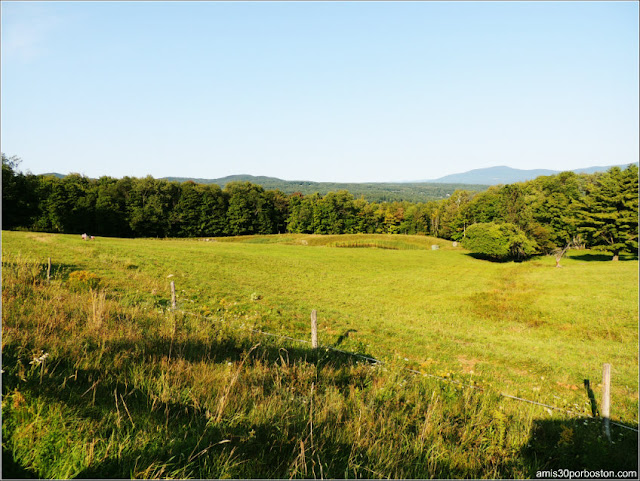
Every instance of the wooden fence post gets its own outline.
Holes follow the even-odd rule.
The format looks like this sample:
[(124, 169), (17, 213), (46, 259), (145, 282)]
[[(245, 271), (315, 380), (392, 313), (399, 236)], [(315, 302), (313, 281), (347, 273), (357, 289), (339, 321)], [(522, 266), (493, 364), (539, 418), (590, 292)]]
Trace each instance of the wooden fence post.
[(611, 368), (611, 364), (605, 363), (603, 366), (603, 394), (601, 411), (601, 415), (603, 419), (603, 426), (605, 435), (609, 441), (611, 440), (610, 425), (610, 388)]
[(47, 283), (50, 283), (50, 279), (51, 265), (51, 257), (49, 257), (48, 260), (47, 277)]
[(315, 348), (314, 349), (318, 347), (317, 328), (317, 312), (314, 308), (311, 313), (311, 340), (312, 348)]
[(175, 282), (173, 281), (172, 280), (170, 284), (171, 286), (171, 300), (172, 308), (175, 309), (176, 307), (176, 299), (175, 286)]

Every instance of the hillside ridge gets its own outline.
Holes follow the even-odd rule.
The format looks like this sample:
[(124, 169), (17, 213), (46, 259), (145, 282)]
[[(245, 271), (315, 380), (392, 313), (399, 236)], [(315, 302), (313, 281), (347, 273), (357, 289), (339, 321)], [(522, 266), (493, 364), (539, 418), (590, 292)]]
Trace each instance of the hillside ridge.
[[(506, 166), (494, 166), (490, 167), (470, 170), (465, 172), (445, 176), (435, 179), (421, 181), (423, 182), (434, 183), (454, 183), (491, 185), (506, 184), (531, 180), (541, 176), (557, 175), (564, 170), (538, 169), (519, 169)], [(606, 166), (594, 166), (567, 170), (579, 174), (590, 174), (606, 171), (613, 167), (626, 168), (629, 164), (617, 164)]]

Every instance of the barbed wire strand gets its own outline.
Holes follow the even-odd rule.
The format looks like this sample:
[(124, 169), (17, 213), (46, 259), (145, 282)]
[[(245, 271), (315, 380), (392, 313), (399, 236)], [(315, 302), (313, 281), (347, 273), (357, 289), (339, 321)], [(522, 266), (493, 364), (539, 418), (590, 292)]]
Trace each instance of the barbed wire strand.
[[(456, 384), (477, 390), (484, 391), (483, 387), (469, 384), (440, 376), (404, 367), (400, 369), (422, 376), (434, 378), (449, 383)], [(569, 410), (519, 397), (504, 393), (498, 393), (499, 396), (544, 407), (550, 409), (575, 415), (582, 415), (585, 413)], [(259, 334), (274, 337), (310, 344), (310, 341), (250, 328), (246, 327), (240, 327), (240, 329)], [(385, 362), (374, 358), (355, 353), (342, 350), (329, 346), (318, 346), (325, 349), (345, 354), (363, 359), (384, 366)], [(216, 318), (183, 310), (177, 310), (181, 313), (219, 322), (225, 323), (223, 319)], [(639, 432), (638, 429), (610, 420), (610, 423), (623, 428), (637, 432)], [(227, 323), (224, 324), (229, 327), (234, 328)]]

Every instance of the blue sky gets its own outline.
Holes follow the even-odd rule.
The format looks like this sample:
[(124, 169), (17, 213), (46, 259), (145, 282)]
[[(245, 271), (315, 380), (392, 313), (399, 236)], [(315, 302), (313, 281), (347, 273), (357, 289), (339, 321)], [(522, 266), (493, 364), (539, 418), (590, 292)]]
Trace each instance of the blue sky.
[(268, 175), (293, 180), (360, 182), (431, 179), (476, 168), (503, 165), (526, 169), (540, 168), (565, 169), (639, 161), (638, 2), (9, 2), (2, 1), (2, 152), (23, 158), (21, 169), (35, 173), (78, 172), (88, 176), (171, 176), (213, 178), (236, 174)]

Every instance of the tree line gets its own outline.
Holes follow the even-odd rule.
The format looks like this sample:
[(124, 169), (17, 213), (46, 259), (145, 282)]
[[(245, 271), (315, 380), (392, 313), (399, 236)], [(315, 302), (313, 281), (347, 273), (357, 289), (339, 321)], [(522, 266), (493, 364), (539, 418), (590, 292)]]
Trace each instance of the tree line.
[(478, 185), (454, 183), (440, 183), (418, 182), (394, 183), (387, 182), (381, 183), (346, 183), (299, 181), (291, 181), (265, 176), (234, 175), (217, 179), (207, 179), (172, 177), (165, 178), (163, 180), (185, 182), (190, 180), (202, 184), (216, 184), (223, 187), (229, 182), (246, 181), (260, 185), (266, 190), (279, 190), (287, 194), (300, 193), (304, 195), (311, 195), (317, 193), (324, 195), (330, 192), (336, 192), (344, 190), (349, 192), (356, 198), (362, 197), (371, 202), (391, 202), (396, 201), (425, 202), (443, 199), (457, 189), (464, 189), (472, 191), (482, 191), (487, 189), (489, 185)]
[(616, 257), (623, 252), (637, 252), (638, 228), (638, 167), (633, 164), (625, 169), (615, 167), (604, 173), (584, 174), (566, 172), (525, 182), (491, 187), (481, 192), (458, 190), (445, 199), (426, 202), (370, 202), (345, 191), (306, 195), (300, 193), (286, 194), (279, 190), (268, 190), (250, 182), (230, 182), (221, 189), (218, 185), (161, 180), (151, 177), (118, 179), (106, 176), (94, 180), (74, 173), (64, 177), (24, 174), (18, 170), (19, 158), (2, 156), (2, 229), (18, 229), (62, 233), (88, 233), (100, 236), (129, 237), (207, 237), (281, 233), (350, 234), (359, 233), (424, 234), (472, 244), (475, 239), (485, 246), (488, 236), (510, 242), (506, 255), (494, 254), (489, 247), (478, 247), (479, 251), (494, 257), (523, 257), (539, 253), (547, 253), (570, 244), (606, 249)]

